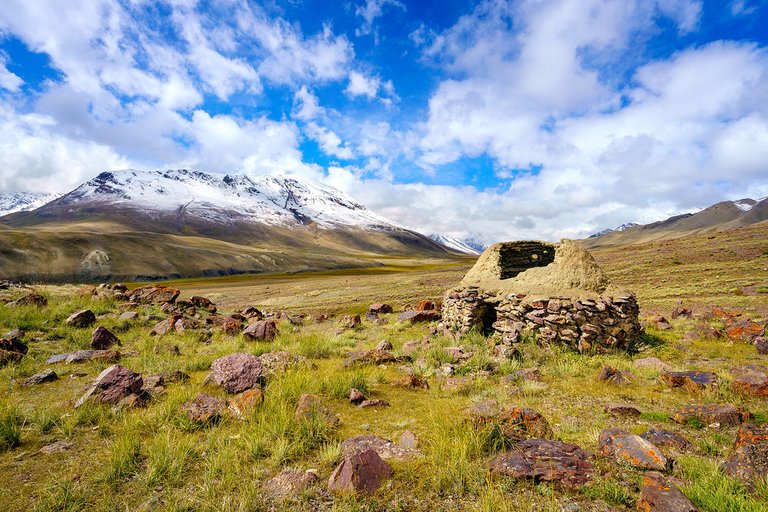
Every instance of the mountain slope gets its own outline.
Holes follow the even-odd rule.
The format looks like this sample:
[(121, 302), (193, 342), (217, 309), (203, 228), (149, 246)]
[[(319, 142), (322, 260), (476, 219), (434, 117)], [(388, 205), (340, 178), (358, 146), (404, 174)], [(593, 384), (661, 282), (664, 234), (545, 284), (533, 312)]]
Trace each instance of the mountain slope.
[(252, 177), (241, 175), (217, 175), (183, 170), (153, 172), (130, 170), (103, 173), (67, 194), (33, 211), (15, 213), (0, 218), (0, 258), (0, 266), (8, 277), (16, 275), (45, 280), (131, 278), (140, 276), (173, 277), (250, 272), (315, 270), (341, 267), (378, 265), (377, 256), (451, 257), (451, 253), (425, 236), (400, 227), (367, 209), (334, 189), (291, 176)]
[(439, 234), (432, 234), (428, 236), (432, 240), (453, 251), (469, 255), (480, 255), (482, 251), (478, 251), (477, 249), (458, 239)]
[(587, 248), (608, 247), (662, 240), (666, 240), (694, 234), (728, 230), (768, 221), (768, 197), (757, 200), (751, 199), (743, 199), (735, 201), (723, 201), (695, 213), (690, 213), (674, 216), (664, 220), (644, 225), (637, 225), (621, 231), (613, 231), (588, 238), (581, 241)]
[(54, 200), (61, 195), (55, 194), (28, 192), (19, 192), (17, 193), (0, 194), (0, 217), (13, 213), (33, 210), (42, 206)]

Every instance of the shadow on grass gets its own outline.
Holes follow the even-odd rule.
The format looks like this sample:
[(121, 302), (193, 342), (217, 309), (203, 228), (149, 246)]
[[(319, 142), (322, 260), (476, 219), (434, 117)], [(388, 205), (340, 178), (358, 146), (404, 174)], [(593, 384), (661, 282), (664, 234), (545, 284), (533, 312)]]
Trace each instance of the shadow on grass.
[(645, 332), (643, 334), (631, 341), (627, 346), (626, 350), (628, 354), (633, 355), (651, 349), (657, 348), (666, 344), (666, 341), (662, 338), (656, 335)]

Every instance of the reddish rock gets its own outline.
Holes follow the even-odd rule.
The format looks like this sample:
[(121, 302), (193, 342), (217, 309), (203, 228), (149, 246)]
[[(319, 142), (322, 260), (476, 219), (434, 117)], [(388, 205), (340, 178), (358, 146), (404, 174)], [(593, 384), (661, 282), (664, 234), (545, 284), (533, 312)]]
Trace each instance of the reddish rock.
[(691, 309), (685, 308), (682, 305), (682, 301), (678, 301), (675, 309), (671, 315), (671, 319), (684, 318), (688, 319), (692, 318), (693, 313)]
[(271, 320), (259, 320), (249, 325), (243, 332), (243, 336), (252, 341), (273, 341), (278, 334), (278, 330), (275, 322)]
[(695, 419), (707, 425), (716, 423), (722, 426), (734, 426), (750, 419), (750, 413), (741, 408), (731, 404), (705, 404), (701, 405), (691, 405), (685, 406), (679, 409), (672, 414), (671, 418), (678, 423), (684, 424), (690, 420)]
[(768, 338), (763, 336), (759, 336), (755, 338), (753, 343), (758, 353), (762, 355), (768, 355)]
[(182, 409), (189, 420), (201, 424), (209, 424), (218, 422), (223, 414), (225, 407), (225, 400), (205, 394), (198, 394), (193, 400), (182, 405)]
[(617, 462), (629, 465), (639, 469), (665, 471), (671, 463), (660, 450), (649, 441), (637, 435), (629, 433), (617, 428), (610, 428), (602, 431), (599, 438), (598, 447), (598, 453), (603, 456), (611, 458)]
[(160, 285), (148, 285), (134, 289), (129, 295), (129, 301), (145, 304), (151, 304), (174, 303), (176, 299), (180, 294), (180, 290)]
[(727, 474), (744, 482), (750, 489), (754, 488), (757, 479), (765, 477), (768, 473), (768, 425), (742, 424), (739, 429), (734, 446), (724, 466), (724, 470)]
[(223, 333), (230, 336), (235, 336), (241, 333), (244, 325), (242, 321), (231, 317), (225, 317), (218, 325)]
[(666, 318), (662, 316), (657, 316), (652, 319), (652, 323), (653, 323), (655, 328), (659, 330), (669, 330), (673, 328)]
[(276, 499), (283, 500), (297, 497), (320, 479), (314, 470), (300, 471), (286, 469), (265, 483), (264, 489), (267, 494)]
[(717, 386), (719, 381), (718, 375), (712, 372), (698, 371), (686, 371), (682, 372), (666, 372), (659, 375), (670, 387), (674, 388), (681, 387), (691, 392), (699, 392), (709, 388), (713, 388)]
[(34, 306), (40, 308), (45, 307), (49, 304), (47, 298), (41, 295), (36, 292), (32, 291), (32, 292), (20, 298), (6, 304), (8, 306), (14, 307), (15, 306)]
[(381, 314), (387, 314), (393, 312), (393, 307), (388, 304), (380, 303), (376, 303), (378, 304), (373, 304), (369, 306), (369, 311), (374, 313)]
[(78, 407), (89, 400), (115, 405), (127, 397), (140, 393), (143, 383), (142, 375), (119, 365), (114, 365), (105, 369), (88, 388), (84, 395), (79, 398), (74, 407)]
[(553, 437), (553, 432), (546, 418), (535, 410), (527, 407), (517, 407), (506, 405), (502, 406), (494, 400), (486, 400), (473, 405), (464, 411), (469, 416), (469, 420), (476, 428), (483, 428), (489, 425), (497, 425), (504, 437), (516, 442), (531, 438), (538, 438), (549, 439)]
[(654, 470), (643, 475), (641, 492), (636, 507), (639, 510), (645, 512), (698, 512), (699, 510), (683, 493), (662, 474)]
[(243, 392), (230, 399), (228, 403), (229, 409), (234, 417), (241, 419), (245, 419), (252, 415), (256, 411), (258, 407), (264, 400), (264, 396), (262, 390), (259, 388), (254, 388)]
[(367, 450), (372, 449), (384, 460), (394, 460), (405, 461), (421, 455), (421, 452), (413, 448), (407, 448), (382, 437), (370, 435), (349, 438), (341, 442), (340, 446), (342, 458), (347, 458)]
[(264, 313), (256, 307), (252, 306), (248, 306), (248, 307), (241, 311), (240, 315), (250, 320), (253, 319), (264, 319)]
[(441, 314), (437, 311), (430, 310), (420, 311), (416, 311), (410, 310), (404, 312), (398, 317), (398, 321), (403, 322), (409, 321), (413, 323), (435, 321), (441, 320)]
[(632, 373), (608, 366), (604, 366), (601, 370), (598, 376), (598, 381), (607, 381), (613, 384), (620, 385), (630, 384), (632, 377)]
[(308, 419), (317, 418), (326, 423), (333, 426), (337, 425), (340, 421), (337, 415), (325, 406), (317, 395), (309, 394), (303, 394), (299, 399), (294, 415), (296, 419)]
[(738, 342), (751, 343), (764, 332), (765, 326), (750, 320), (746, 319), (733, 323), (726, 328), (726, 334), (731, 341)]
[(384, 481), (392, 477), (394, 472), (390, 465), (385, 462), (374, 450), (369, 449), (344, 459), (329, 478), (328, 486), (330, 491), (337, 492), (355, 492), (370, 495), (374, 494)]
[(99, 326), (93, 331), (91, 339), (91, 348), (98, 350), (105, 350), (111, 348), (112, 346), (121, 344), (119, 338), (107, 329), (102, 326)]
[(431, 311), (439, 309), (435, 301), (429, 300), (422, 300), (417, 303), (416, 308), (417, 311)]
[(746, 395), (761, 396), (768, 396), (768, 376), (766, 373), (753, 371), (737, 376), (731, 383), (732, 389), (738, 393)]
[(28, 347), (16, 337), (9, 337), (7, 338), (0, 338), (0, 366), (9, 363), (15, 363), (20, 361), (28, 351)]
[(318, 314), (314, 316), (314, 322), (318, 324), (326, 321), (330, 318), (328, 314)]
[(88, 327), (92, 325), (96, 322), (96, 318), (94, 313), (90, 310), (80, 310), (70, 315), (65, 321), (66, 324), (74, 327), (78, 327), (83, 328)]
[(214, 383), (222, 388), (229, 393), (236, 394), (262, 385), (266, 376), (266, 371), (259, 357), (250, 354), (242, 353), (234, 353), (220, 358), (214, 361), (211, 366), (211, 372), (206, 380)]
[(214, 303), (205, 297), (199, 296), (192, 296), (189, 300), (195, 307), (205, 309), (211, 313), (216, 313), (217, 309)]
[(344, 315), (340, 318), (339, 322), (342, 326), (342, 327), (347, 329), (355, 327), (361, 325), (361, 319), (359, 315)]
[(684, 437), (676, 433), (663, 429), (652, 428), (640, 436), (656, 446), (663, 448), (673, 448), (679, 450), (687, 450), (693, 445)]
[(509, 476), (518, 479), (531, 479), (535, 482), (554, 482), (569, 487), (579, 487), (589, 482), (591, 478), (593, 469), (589, 453), (585, 451), (576, 445), (553, 440), (537, 439), (528, 439), (519, 443), (511, 450), (498, 455), (491, 460), (490, 469), (492, 474)]
[(422, 389), (427, 390), (429, 389), (429, 385), (426, 379), (419, 377), (415, 375), (405, 375), (394, 382), (393, 384), (395, 387), (399, 387), (411, 389)]
[(152, 336), (162, 336), (170, 332), (175, 330), (175, 323), (182, 318), (178, 315), (171, 315), (164, 320), (156, 324), (150, 332), (149, 334)]
[(610, 415), (616, 417), (640, 417), (641, 412), (638, 408), (634, 406), (629, 404), (619, 403), (609, 403), (604, 406), (604, 411)]

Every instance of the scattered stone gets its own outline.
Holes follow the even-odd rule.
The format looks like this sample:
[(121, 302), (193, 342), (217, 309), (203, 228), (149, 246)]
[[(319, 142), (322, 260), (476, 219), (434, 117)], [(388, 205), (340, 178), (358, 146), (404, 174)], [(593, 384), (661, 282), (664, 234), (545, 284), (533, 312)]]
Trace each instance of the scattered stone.
[(517, 444), (514, 449), (498, 455), (491, 460), (490, 469), (492, 474), (506, 475), (518, 479), (531, 479), (535, 482), (556, 482), (568, 487), (578, 487), (588, 483), (591, 479), (593, 467), (590, 461), (590, 454), (576, 445), (553, 440), (537, 439), (528, 439)]
[(380, 351), (388, 351), (393, 349), (393, 346), (391, 342), (384, 340), (380, 342), (379, 342), (375, 348), (375, 350)]
[(741, 375), (734, 378), (731, 384), (733, 390), (740, 394), (758, 396), (768, 396), (768, 376), (766, 373), (753, 371)]
[(314, 316), (314, 322), (318, 324), (326, 321), (330, 318), (328, 314), (322, 313), (324, 314), (318, 314)]
[(184, 403), (181, 407), (188, 419), (196, 423), (203, 424), (209, 424), (218, 422), (220, 420), (226, 405), (224, 400), (213, 396), (200, 393), (191, 401)]
[(418, 440), (416, 436), (411, 431), (405, 430), (401, 435), (398, 442), (404, 448), (411, 450), (416, 450), (418, 447)]
[(278, 333), (277, 324), (272, 320), (259, 320), (248, 325), (243, 332), (243, 336), (250, 340), (257, 341), (273, 341)]
[(63, 453), (70, 450), (75, 447), (72, 442), (64, 440), (60, 440), (44, 446), (40, 448), (39, 453), (48, 455), (52, 454)]
[(21, 340), (24, 336), (24, 334), (22, 330), (18, 328), (15, 328), (10, 331), (7, 332), (4, 336), (4, 338), (9, 339), (14, 339)]
[(175, 315), (171, 315), (164, 320), (156, 324), (149, 334), (152, 336), (162, 336), (170, 332), (175, 329), (175, 323), (182, 318), (181, 316), (173, 314)]
[(262, 385), (266, 376), (266, 370), (263, 365), (260, 358), (251, 354), (241, 353), (234, 353), (220, 358), (214, 361), (211, 366), (211, 372), (205, 382), (211, 381), (231, 394), (237, 394), (242, 392)]
[(393, 383), (393, 386), (411, 389), (422, 389), (427, 390), (429, 389), (429, 385), (426, 379), (418, 376), (414, 375), (406, 375), (400, 378)]
[(129, 296), (129, 301), (144, 304), (151, 304), (174, 303), (179, 295), (181, 290), (160, 285), (145, 285), (147, 286), (140, 287), (132, 291)]
[(441, 315), (438, 311), (428, 310), (418, 311), (408, 310), (399, 315), (398, 321), (403, 322), (408, 321), (412, 323), (438, 321), (441, 319)]
[(175, 331), (179, 334), (183, 334), (188, 331), (191, 331), (197, 329), (199, 325), (196, 321), (190, 320), (191, 319), (179, 318), (174, 324)]
[(216, 313), (217, 309), (214, 303), (205, 297), (199, 296), (192, 296), (189, 300), (195, 307), (205, 309), (211, 313)]
[(65, 321), (66, 324), (70, 326), (83, 328), (88, 327), (92, 325), (96, 322), (96, 317), (92, 310), (80, 310), (70, 315)]
[(476, 428), (483, 428), (489, 425), (497, 425), (505, 438), (517, 442), (527, 439), (533, 438), (552, 439), (553, 432), (547, 420), (539, 412), (527, 407), (502, 406), (494, 400), (486, 400), (473, 405), (464, 411), (469, 416), (469, 420)]
[(469, 388), (473, 385), (475, 381), (474, 377), (467, 375), (468, 376), (452, 377), (447, 377), (439, 381), (441, 388), (446, 390), (453, 391), (460, 391), (465, 390)]
[(263, 391), (259, 388), (253, 388), (239, 394), (229, 400), (228, 406), (233, 416), (239, 419), (245, 419), (252, 415), (264, 400), (264, 396)]
[(385, 314), (392, 313), (394, 309), (390, 305), (382, 303), (376, 303), (378, 304), (373, 304), (369, 306), (369, 311), (378, 314)]
[(675, 422), (684, 424), (693, 419), (697, 420), (706, 425), (714, 424), (718, 424), (722, 426), (735, 426), (750, 419), (750, 413), (741, 408), (731, 404), (706, 404), (702, 405), (690, 405), (682, 407), (673, 413), (671, 417)]
[(659, 375), (670, 387), (674, 388), (681, 387), (691, 392), (698, 392), (716, 387), (719, 382), (718, 375), (712, 372), (698, 371), (686, 371), (682, 372), (666, 372)]
[(259, 356), (267, 376), (272, 376), (303, 365), (308, 365), (309, 361), (305, 357), (285, 351), (278, 350), (265, 353)]
[(34, 291), (20, 298), (6, 304), (6, 306), (12, 306), (10, 307), (21, 306), (34, 306), (39, 308), (46, 307), (48, 303), (47, 298), (41, 295)]
[(517, 346), (513, 345), (500, 344), (495, 346), (493, 350), (494, 357), (501, 359), (512, 360), (518, 360), (522, 359), (522, 355), (520, 351)]
[(724, 465), (724, 469), (727, 474), (744, 482), (752, 490), (758, 478), (764, 478), (768, 471), (768, 425), (742, 424), (738, 430), (735, 443), (729, 456)]
[(726, 334), (729, 339), (734, 342), (753, 343), (755, 339), (763, 333), (766, 327), (751, 320), (746, 319), (732, 323), (726, 329)]
[(391, 460), (405, 461), (421, 455), (421, 452), (415, 449), (410, 449), (384, 438), (373, 435), (357, 436), (342, 441), (340, 445), (342, 458), (348, 458), (354, 455), (370, 449), (374, 450), (384, 460)]
[(55, 371), (51, 370), (47, 370), (36, 374), (28, 378), (24, 382), (26, 386), (34, 385), (39, 385), (45, 383), (54, 381), (58, 379), (58, 376)]
[(603, 456), (611, 458), (617, 462), (626, 464), (639, 469), (665, 471), (672, 464), (661, 451), (649, 441), (637, 435), (629, 433), (617, 428), (609, 428), (601, 432), (598, 443), (598, 453)]
[(655, 328), (659, 330), (668, 330), (672, 329), (672, 325), (669, 322), (665, 317), (659, 315), (653, 318), (652, 322)]
[(365, 316), (365, 320), (368, 322), (378, 323), (383, 322), (383, 320), (379, 318), (378, 314), (374, 312), (368, 311)]
[(540, 370), (535, 367), (530, 368), (525, 368), (517, 371), (512, 374), (514, 378), (525, 381), (542, 382), (542, 376)]
[(264, 312), (253, 306), (249, 306), (240, 312), (242, 316), (250, 320), (253, 319), (264, 319)]
[(626, 371), (617, 369), (606, 365), (601, 370), (598, 376), (598, 381), (607, 381), (617, 385), (625, 385), (630, 383), (633, 377), (631, 373)]
[(28, 347), (17, 338), (13, 337), (7, 338), (0, 338), (0, 366), (9, 363), (16, 363), (20, 361), (28, 351)]
[(117, 362), (121, 357), (120, 352), (113, 350), (80, 350), (75, 352), (53, 355), (46, 360), (45, 364), (49, 364), (66, 363), (64, 364), (80, 363), (90, 361), (94, 361)]
[(387, 351), (375, 349), (361, 352), (353, 352), (348, 359), (344, 361), (344, 366), (347, 367), (362, 365), (377, 365), (389, 363), (409, 361), (411, 358), (403, 357), (398, 357)]
[(416, 310), (419, 311), (431, 311), (439, 309), (435, 301), (429, 300), (422, 300), (417, 303)]
[(646, 512), (698, 512), (699, 510), (672, 482), (661, 473), (654, 471), (650, 471), (643, 475), (641, 492), (636, 507), (639, 510)]
[(614, 417), (640, 417), (641, 412), (638, 408), (634, 406), (629, 404), (619, 403), (609, 403), (604, 406), (604, 411), (610, 415)]
[(230, 317), (225, 317), (222, 322), (218, 324), (220, 328), (223, 333), (229, 336), (235, 336), (241, 333), (244, 324), (241, 320)]
[(382, 485), (384, 481), (392, 477), (394, 471), (374, 450), (369, 449), (344, 459), (329, 478), (328, 486), (330, 491), (337, 492), (353, 492), (371, 495)]
[(75, 407), (79, 407), (89, 400), (116, 405), (124, 399), (132, 395), (138, 395), (141, 391), (143, 380), (141, 374), (116, 364), (105, 369), (100, 374), (83, 395), (75, 402)]
[(762, 355), (768, 355), (768, 338), (763, 336), (759, 336), (755, 338), (753, 343), (758, 353)]
[(688, 319), (692, 318), (693, 313), (691, 309), (685, 308), (682, 305), (682, 301), (678, 300), (675, 310), (672, 312), (671, 317), (673, 320), (679, 318), (684, 318)]
[(337, 425), (340, 421), (338, 417), (322, 403), (319, 396), (311, 394), (303, 394), (300, 398), (294, 415), (296, 419), (308, 419), (317, 418), (333, 426)]
[(345, 315), (341, 317), (339, 322), (343, 328), (348, 329), (361, 325), (361, 319), (359, 315)]
[(363, 402), (366, 398), (362, 391), (355, 388), (350, 388), (348, 394), (350, 402), (356, 405), (358, 405)]
[(118, 318), (118, 320), (124, 321), (128, 321), (136, 319), (138, 317), (138, 313), (133, 311), (126, 311), (121, 314)]
[(382, 407), (389, 407), (390, 403), (383, 399), (365, 399), (357, 406), (361, 408)]
[(102, 326), (99, 326), (93, 331), (91, 339), (91, 347), (96, 350), (105, 350), (110, 348), (115, 345), (121, 345), (119, 338), (107, 329)]
[(265, 492), (275, 499), (283, 500), (295, 497), (313, 485), (320, 479), (314, 470), (300, 471), (286, 469), (265, 483), (264, 488)]
[(408, 354), (421, 349), (427, 348), (431, 345), (428, 339), (422, 340), (415, 340), (409, 341), (403, 344), (402, 349), (401, 347), (402, 352)]
[(655, 357), (647, 357), (635, 360), (634, 364), (635, 368), (648, 368), (657, 370), (661, 372), (670, 372), (674, 370), (670, 365)]
[(693, 445), (684, 437), (676, 433), (663, 429), (652, 428), (640, 436), (656, 446), (664, 448), (673, 448), (679, 450), (687, 450)]

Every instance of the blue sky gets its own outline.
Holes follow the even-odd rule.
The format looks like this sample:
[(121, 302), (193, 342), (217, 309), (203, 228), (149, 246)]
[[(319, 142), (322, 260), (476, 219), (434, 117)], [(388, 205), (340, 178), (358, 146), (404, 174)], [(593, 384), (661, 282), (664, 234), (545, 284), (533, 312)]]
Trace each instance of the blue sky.
[(168, 2), (93, 0), (86, 2), (4, 0), (0, 6), (0, 192), (28, 190), (65, 192), (105, 169), (185, 167), (216, 172), (295, 173), (335, 186), (395, 221), (418, 230), (490, 242), (502, 239), (578, 237), (626, 222), (647, 222), (724, 199), (768, 196), (768, 6), (764, 1), (628, 0), (558, 0), (409, 2), (396, 0), (250, 2), (181, 0)]

